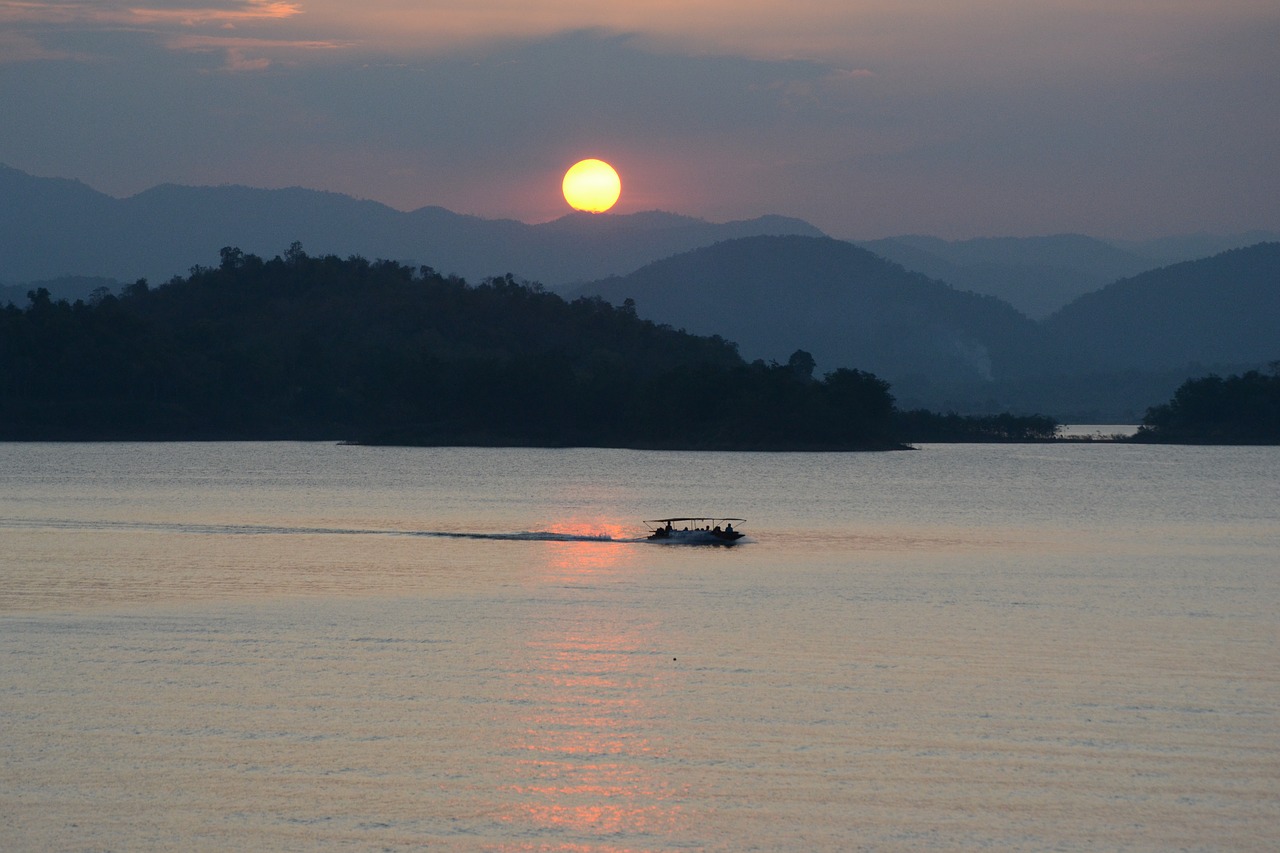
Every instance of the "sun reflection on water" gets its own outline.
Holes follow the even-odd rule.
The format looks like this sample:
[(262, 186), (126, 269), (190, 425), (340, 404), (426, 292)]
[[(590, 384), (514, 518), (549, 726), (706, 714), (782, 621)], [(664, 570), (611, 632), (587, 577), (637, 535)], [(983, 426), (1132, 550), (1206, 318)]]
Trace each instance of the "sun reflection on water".
[[(513, 672), (511, 700), (521, 711), (513, 726), (508, 783), (502, 790), (507, 808), (501, 819), (537, 837), (539, 841), (506, 849), (575, 851), (606, 849), (645, 849), (647, 839), (668, 838), (685, 823), (678, 792), (659, 770), (668, 753), (659, 729), (664, 713), (653, 701), (663, 695), (658, 659), (666, 659), (652, 648), (653, 623), (634, 621), (634, 615), (618, 613), (608, 597), (590, 594), (599, 585), (629, 578), (625, 572), (636, 567), (634, 544), (615, 541), (549, 542), (543, 579), (566, 591), (568, 608), (558, 606), (527, 627), (526, 666)], [(575, 522), (557, 526), (555, 532), (623, 538), (634, 534), (620, 525)]]
[(635, 531), (617, 522), (590, 520), (568, 520), (547, 525), (548, 532), (582, 539), (548, 543), (548, 558), (542, 568), (546, 570), (537, 577), (539, 582), (579, 584), (605, 579), (635, 563)]

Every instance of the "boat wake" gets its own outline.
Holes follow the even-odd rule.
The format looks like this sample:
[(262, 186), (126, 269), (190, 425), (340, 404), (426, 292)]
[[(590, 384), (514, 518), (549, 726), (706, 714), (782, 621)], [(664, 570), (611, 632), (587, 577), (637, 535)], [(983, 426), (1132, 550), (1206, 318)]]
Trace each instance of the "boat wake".
[(615, 538), (608, 535), (572, 534), (547, 531), (530, 531), (510, 533), (487, 533), (424, 531), (410, 532), (406, 531), (404, 535), (424, 536), (428, 537), (512, 541), (582, 542), (598, 542), (631, 543), (645, 540), (642, 538)]
[(200, 535), (291, 535), (326, 536), (394, 536), (507, 541), (632, 543), (645, 540), (641, 538), (614, 537), (604, 534), (580, 534), (551, 531), (483, 532), (394, 529), (232, 524), (203, 524), (197, 523), (62, 519), (26, 519), (0, 518), (0, 529), (107, 530), (135, 531)]

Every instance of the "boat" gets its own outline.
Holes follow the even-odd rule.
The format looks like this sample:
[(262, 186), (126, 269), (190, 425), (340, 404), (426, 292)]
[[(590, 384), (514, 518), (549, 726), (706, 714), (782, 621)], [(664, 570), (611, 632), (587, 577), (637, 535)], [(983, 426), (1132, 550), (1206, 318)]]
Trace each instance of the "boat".
[(669, 544), (696, 544), (731, 545), (743, 538), (745, 534), (734, 528), (735, 523), (746, 521), (740, 518), (683, 517), (644, 520), (650, 531), (645, 540)]

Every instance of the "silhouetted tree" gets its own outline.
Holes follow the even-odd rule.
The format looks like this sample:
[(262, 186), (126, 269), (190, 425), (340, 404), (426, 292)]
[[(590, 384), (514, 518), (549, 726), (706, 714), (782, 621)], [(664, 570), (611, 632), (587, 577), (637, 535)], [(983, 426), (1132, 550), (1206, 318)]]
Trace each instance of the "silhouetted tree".
[[(798, 349), (785, 365), (742, 362), (735, 345), (717, 336), (698, 337), (639, 319), (630, 305), (616, 308), (598, 297), (567, 301), (506, 273), (475, 285), (432, 269), (358, 257), (308, 256), (297, 243), (270, 261), (224, 246), (218, 268), (199, 267), (154, 289), (141, 279), (116, 296), (71, 304), (52, 300), (47, 290), (31, 291), (28, 308), (0, 308), (0, 439), (64, 438), (349, 439), (368, 442), (778, 449), (864, 449), (899, 447), (900, 426), (887, 383), (863, 371), (838, 369), (815, 381), (813, 356)], [(1025, 420), (967, 429), (970, 437), (1009, 439), (1028, 430)]]
[(788, 360), (788, 367), (799, 377), (803, 379), (811, 379), (816, 368), (816, 361), (810, 353), (798, 348), (791, 355)]
[(1134, 441), (1198, 444), (1280, 444), (1280, 371), (1268, 376), (1254, 370), (1241, 375), (1222, 378), (1215, 375), (1189, 380), (1179, 387), (1170, 402), (1148, 409)]

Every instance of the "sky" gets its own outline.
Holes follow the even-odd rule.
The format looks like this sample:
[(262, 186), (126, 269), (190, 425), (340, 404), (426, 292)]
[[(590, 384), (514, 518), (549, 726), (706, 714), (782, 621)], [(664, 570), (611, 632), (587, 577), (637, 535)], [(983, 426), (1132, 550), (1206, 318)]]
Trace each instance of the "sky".
[(74, 179), (121, 198), (163, 183), (313, 188), (373, 199), (404, 211), (435, 204), (465, 214), (541, 223), (569, 212), (559, 190), (563, 172), (579, 158), (598, 157), (616, 166), (624, 188), (615, 213), (661, 209), (721, 222), (776, 213), (803, 218), (838, 238), (865, 239), (911, 233), (957, 238), (1074, 233), (1125, 239), (1280, 228), (1280, 1), (1264, 0), (713, 0), (360, 0), (0, 0), (0, 163), (38, 175)]

